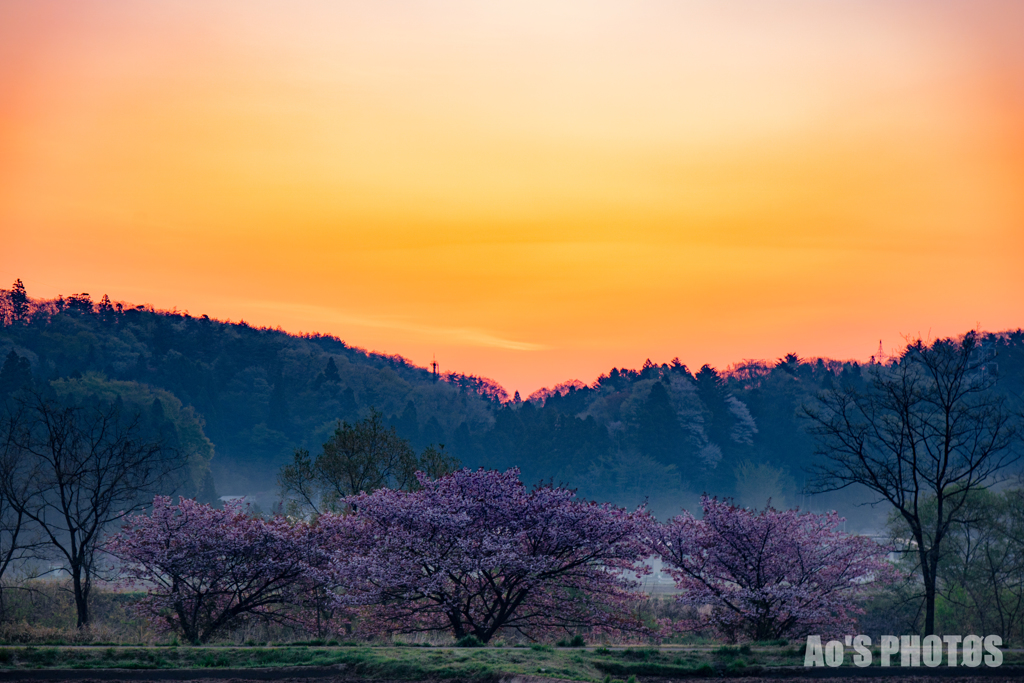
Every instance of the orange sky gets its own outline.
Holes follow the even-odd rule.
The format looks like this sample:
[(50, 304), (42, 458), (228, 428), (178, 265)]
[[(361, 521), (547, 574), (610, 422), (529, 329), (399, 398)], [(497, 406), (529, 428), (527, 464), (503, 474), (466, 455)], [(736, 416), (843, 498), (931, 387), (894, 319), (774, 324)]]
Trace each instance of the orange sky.
[(867, 359), (882, 338), (889, 351), (905, 336), (1024, 326), (1024, 3), (920, 1), (683, 2), (603, 1), (148, 2), (6, 0), (0, 4), (0, 287), (20, 276), (34, 297), (82, 292), (298, 331), (321, 331), (425, 365), (435, 353), (443, 369), (486, 375), (525, 395), (543, 385), (678, 356), (693, 368), (787, 353)]

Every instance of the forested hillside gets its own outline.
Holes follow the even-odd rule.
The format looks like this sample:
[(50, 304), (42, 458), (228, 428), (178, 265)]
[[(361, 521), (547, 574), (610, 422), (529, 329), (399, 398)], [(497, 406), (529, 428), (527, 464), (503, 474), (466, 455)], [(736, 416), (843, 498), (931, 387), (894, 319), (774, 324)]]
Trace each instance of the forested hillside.
[[(0, 296), (0, 399), (27, 382), (55, 382), (103, 391), (166, 392), (158, 408), (189, 412), (213, 445), (211, 472), (219, 495), (273, 493), (278, 471), (297, 447), (317, 452), (339, 420), (355, 421), (375, 407), (418, 449), (441, 443), (467, 467), (520, 468), (527, 483), (549, 478), (578, 488), (586, 496), (632, 505), (648, 498), (658, 515), (692, 504), (701, 491), (731, 496), (746, 505), (762, 505), (770, 495), (777, 506), (799, 505), (805, 466), (813, 460), (813, 445), (798, 416), (799, 407), (840, 376), (859, 377), (858, 363), (788, 357), (779, 360), (743, 362), (721, 371), (705, 365), (693, 371), (680, 362), (612, 370), (589, 385), (573, 380), (520, 401), (486, 379), (452, 373), (437, 376), (398, 357), (369, 353), (332, 336), (299, 335), (161, 310), (77, 294), (52, 300), (32, 300), (18, 283)], [(1024, 395), (1024, 331), (985, 335), (982, 349), (987, 371), (997, 375), (1004, 391)]]

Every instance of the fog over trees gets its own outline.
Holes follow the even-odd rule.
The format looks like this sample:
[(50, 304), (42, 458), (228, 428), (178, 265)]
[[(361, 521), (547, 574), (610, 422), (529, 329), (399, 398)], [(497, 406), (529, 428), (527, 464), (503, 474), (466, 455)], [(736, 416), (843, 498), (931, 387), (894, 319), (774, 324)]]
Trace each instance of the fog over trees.
[[(730, 639), (777, 637), (831, 624), (841, 597), (843, 625), (857, 619), (862, 632), (962, 632), (975, 628), (1024, 639), (1024, 486), (1019, 478), (1024, 390), (1024, 330), (909, 343), (897, 356), (863, 363), (786, 355), (779, 359), (691, 369), (680, 361), (612, 369), (589, 384), (573, 379), (523, 398), (482, 377), (419, 368), (400, 357), (370, 353), (327, 335), (298, 335), (118, 302), (81, 293), (50, 300), (32, 299), (20, 281), (0, 295), (0, 613), (12, 566), (70, 579), (79, 627), (89, 623), (92, 581), (107, 577), (109, 557), (97, 553), (131, 513), (141, 511), (156, 536), (119, 547), (150, 573), (147, 583), (193, 581), (189, 602), (204, 618), (187, 618), (185, 603), (153, 602), (154, 614), (178, 614), (171, 628), (199, 642), (250, 618), (278, 620), (318, 634), (339, 625), (350, 605), (337, 604), (337, 564), (309, 550), (322, 545), (302, 535), (325, 520), (383, 515), (445, 490), (441, 507), (457, 522), (462, 484), (493, 476), (519, 506), (549, 494), (621, 511), (641, 508), (648, 541), (674, 529), (682, 533), (644, 551), (662, 556), (670, 576), (694, 598), (673, 622)], [(884, 588), (863, 592), (837, 582), (830, 602), (816, 589), (799, 600), (800, 626), (785, 621), (772, 591), (812, 559), (826, 535), (832, 548), (849, 548), (848, 566), (877, 579), (881, 548), (896, 550), (900, 570)], [(777, 576), (763, 585), (733, 573), (739, 566), (723, 553), (713, 565), (690, 567), (690, 552), (672, 554), (702, 537), (708, 549), (770, 540)], [(235, 530), (263, 538), (266, 552), (248, 568), (270, 586), (264, 593), (235, 589), (221, 565), (195, 566), (200, 554), (231, 558)], [(185, 519), (213, 530), (192, 551), (160, 555), (160, 539)], [(521, 614), (504, 626), (476, 619), (449, 621), (453, 634), (486, 641), (503, 628), (538, 628)], [(348, 576), (344, 593), (391, 596), (409, 586), (384, 582), (397, 565), (382, 564), (379, 586), (356, 586)], [(430, 584), (402, 608), (433, 615), (437, 585)], [(543, 609), (545, 624), (552, 613), (582, 628), (595, 627), (590, 615)], [(529, 593), (541, 603), (554, 606), (558, 595)], [(848, 531), (874, 536), (844, 546)], [(830, 555), (819, 563), (830, 571), (843, 564)], [(341, 525), (330, 543), (357, 531)], [(740, 597), (721, 594), (722, 584), (742, 591)], [(792, 508), (844, 515), (799, 515)], [(366, 545), (360, 552), (370, 558), (380, 550)], [(563, 598), (583, 589), (565, 584)], [(713, 621), (696, 618), (706, 606)]]
[[(50, 300), (36, 300), (18, 283), (0, 296), (0, 394), (7, 397), (20, 386), (44, 381), (74, 392), (130, 393), (152, 413), (155, 398), (178, 435), (205, 453), (195, 475), (207, 478), (195, 485), (201, 500), (212, 500), (218, 495), (255, 495), (265, 503), (277, 498), (280, 468), (295, 463), (296, 450), (309, 452), (311, 464), (345, 421), (353, 425), (378, 410), (382, 424), (420, 453), (432, 445), (468, 467), (519, 468), (524, 483), (549, 480), (579, 489), (580, 496), (633, 506), (646, 500), (660, 518), (677, 514), (682, 506), (697, 512), (701, 493), (734, 497), (739, 505), (763, 508), (770, 497), (775, 508), (840, 509), (854, 527), (878, 532), (886, 524), (886, 509), (856, 507), (867, 495), (859, 490), (809, 498), (807, 470), (818, 461), (814, 440), (799, 412), (820, 392), (844, 383), (865, 381), (877, 364), (788, 356), (770, 361), (741, 361), (728, 368), (688, 367), (678, 360), (631, 369), (615, 367), (589, 384), (571, 380), (526, 398), (512, 397), (488, 379), (448, 372), (438, 376), (399, 357), (370, 353), (327, 335), (296, 335), (172, 311), (160, 311), (81, 293)], [(975, 352), (1001, 392), (1018, 400), (1024, 392), (1024, 331), (979, 335)]]

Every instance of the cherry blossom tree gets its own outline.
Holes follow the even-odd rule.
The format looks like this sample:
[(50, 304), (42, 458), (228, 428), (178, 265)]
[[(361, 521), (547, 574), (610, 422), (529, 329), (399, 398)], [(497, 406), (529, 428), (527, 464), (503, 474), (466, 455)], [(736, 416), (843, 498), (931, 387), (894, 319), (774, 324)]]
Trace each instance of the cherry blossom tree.
[(816, 634), (837, 635), (855, 624), (855, 615), (861, 612), (854, 600), (871, 582), (892, 578), (892, 567), (885, 559), (886, 550), (868, 538), (840, 532), (841, 519), (835, 512), (824, 515), (767, 509), (759, 513), (705, 496), (702, 500), (704, 516), (699, 520), (685, 512), (658, 529), (654, 548), (681, 591), (680, 603), (698, 608), (698, 619), (690, 626), (710, 628), (733, 642), (742, 637), (757, 641)]
[(553, 632), (587, 628), (602, 630), (642, 630), (642, 625), (629, 608), (640, 597), (635, 579), (650, 570), (643, 562), (647, 554), (644, 541), (652, 521), (648, 513), (575, 500), (574, 491), (546, 486), (528, 492), (519, 481), (516, 468), (505, 472), (464, 469), (434, 481), (420, 473), (421, 489), (412, 493), (384, 489), (348, 498), (356, 514), (345, 517), (326, 515), (319, 519), (320, 528), (333, 530), (334, 582), (342, 588), (338, 599), (345, 604), (365, 606), (368, 624), (383, 632), (408, 632), (447, 629), (457, 638), (472, 635), (486, 643), (503, 630), (513, 630), (534, 639)]
[(121, 561), (122, 585), (145, 587), (148, 593), (138, 606), (157, 625), (180, 634), (189, 642), (206, 642), (218, 631), (250, 616), (279, 621), (291, 618), (288, 607), (300, 602), (311, 573), (326, 560), (316, 528), (304, 523), (291, 523), (283, 518), (264, 519), (247, 516), (239, 504), (229, 504), (220, 510), (184, 498), (175, 506), (169, 497), (156, 497), (151, 514), (129, 517), (121, 532), (108, 541), (106, 549)]

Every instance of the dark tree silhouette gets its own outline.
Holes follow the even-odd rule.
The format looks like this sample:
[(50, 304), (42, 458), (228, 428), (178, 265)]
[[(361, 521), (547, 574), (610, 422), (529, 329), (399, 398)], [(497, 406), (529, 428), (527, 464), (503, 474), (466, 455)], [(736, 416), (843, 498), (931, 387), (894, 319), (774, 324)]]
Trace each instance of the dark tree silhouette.
[(106, 323), (114, 322), (118, 316), (115, 307), (111, 302), (108, 295), (104, 294), (101, 300), (96, 306), (96, 311), (100, 320)]
[(400, 416), (395, 416), (392, 421), (399, 434), (409, 441), (414, 444), (418, 443), (420, 440), (419, 417), (414, 402), (409, 400)]
[(838, 381), (803, 411), (817, 440), (821, 461), (813, 467), (815, 491), (833, 491), (860, 484), (876, 494), (878, 502), (889, 502), (905, 522), (915, 542), (923, 581), (925, 608), (924, 635), (935, 633), (936, 576), (945, 538), (965, 514), (972, 491), (990, 486), (1001, 472), (1019, 457), (1014, 448), (1019, 429), (1004, 397), (994, 391), (992, 376), (984, 372), (974, 332), (959, 340), (941, 339), (928, 346), (919, 340), (909, 345), (896, 363), (865, 367), (865, 382)]
[(689, 460), (694, 457), (687, 436), (680, 425), (663, 383), (659, 381), (654, 384), (647, 399), (638, 409), (632, 436), (638, 451), (664, 464), (693, 465)]
[(48, 546), (63, 562), (72, 581), (79, 628), (89, 624), (89, 598), (93, 578), (98, 573), (97, 556), (107, 530), (118, 520), (147, 506), (161, 485), (186, 464), (177, 453), (158, 442), (142, 438), (139, 414), (125, 414), (119, 402), (81, 405), (32, 392), (18, 397), (6, 411), (0, 429), (2, 490), (12, 509), (37, 528)]
[(8, 479), (7, 474), (15, 469), (11, 463), (5, 462), (8, 456), (5, 454), (0, 457), (0, 619), (6, 618), (4, 597), (6, 586), (3, 579), (11, 565), (31, 555), (38, 546), (34, 535), (30, 536), (30, 531), (27, 527), (25, 514), (20, 508), (12, 504), (12, 498), (16, 500), (20, 496), (27, 482)]
[(324, 373), (324, 377), (325, 381), (334, 382), (340, 382), (340, 376), (335, 362), (333, 357), (329, 357)]
[(19, 278), (13, 283), (9, 296), (11, 311), (12, 322), (17, 323), (22, 323), (27, 322), (29, 315), (29, 302), (25, 286)]
[(12, 349), (6, 357), (3, 364), (0, 368), (0, 398), (17, 390), (32, 385), (32, 375), (31, 366), (27, 358), (21, 357)]

